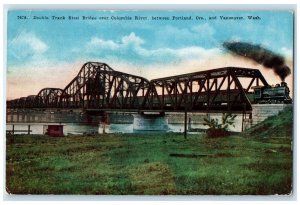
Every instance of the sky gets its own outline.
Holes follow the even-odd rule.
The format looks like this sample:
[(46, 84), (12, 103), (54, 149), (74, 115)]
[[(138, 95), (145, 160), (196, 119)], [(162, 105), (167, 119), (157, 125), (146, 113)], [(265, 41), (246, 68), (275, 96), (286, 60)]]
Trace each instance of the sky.
[[(142, 76), (150, 79), (229, 66), (236, 66), (260, 69), (269, 84), (275, 84), (281, 81), (270, 69), (266, 69), (251, 60), (232, 55), (221, 46), (225, 41), (246, 42), (260, 45), (285, 57), (287, 65), (293, 70), (293, 13), (289, 11), (189, 11), (182, 12), (178, 11), (45, 11), (8, 11), (7, 38), (7, 100), (36, 94), (45, 87), (53, 87), (64, 88), (77, 74), (83, 64), (89, 61), (105, 62), (115, 70)], [(242, 20), (225, 20), (220, 17), (242, 17)], [(289, 75), (286, 80), (292, 90), (292, 83), (293, 75)], [(248, 16), (259, 17), (259, 20), (248, 19)], [(146, 20), (136, 19), (134, 17), (146, 17)], [(191, 17), (191, 20), (184, 20), (180, 17)], [(157, 20), (158, 17), (170, 19), (167, 20)], [(77, 19), (70, 20), (69, 15)], [(66, 19), (58, 19), (53, 17), (63, 17)]]

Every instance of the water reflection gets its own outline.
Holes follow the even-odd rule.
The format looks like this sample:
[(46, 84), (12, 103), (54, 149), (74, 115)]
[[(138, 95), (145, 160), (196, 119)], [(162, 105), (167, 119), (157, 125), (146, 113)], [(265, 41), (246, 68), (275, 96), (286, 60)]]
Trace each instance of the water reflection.
[[(73, 123), (64, 123), (64, 134), (67, 135), (71, 134), (75, 135), (86, 134), (102, 134), (103, 132), (103, 125), (98, 125), (100, 126), (94, 125), (79, 124)], [(32, 124), (26, 123), (15, 123), (13, 124), (7, 124), (6, 126), (6, 130), (12, 130), (12, 126), (14, 125), (14, 130), (25, 130), (22, 132), (17, 132), (17, 134), (27, 134), (28, 126), (29, 124), (30, 126), (30, 130), (32, 130), (31, 134), (44, 134), (45, 132), (45, 126), (51, 124), (56, 124), (54, 123), (48, 123), (50, 124), (42, 123), (36, 123)], [(105, 133), (137, 133), (154, 132), (152, 131), (137, 131), (133, 129), (133, 124), (111, 124), (105, 126)], [(183, 132), (184, 128), (184, 124), (169, 124), (167, 129), (163, 131), (158, 131), (161, 132)], [(196, 128), (204, 128), (204, 126), (198, 125), (194, 125), (191, 127)]]
[[(93, 125), (77, 123), (63, 123), (64, 127), (64, 135), (75, 134), (73, 135), (84, 134), (103, 134), (103, 125)], [(57, 123), (7, 123), (6, 126), (6, 130), (12, 130), (12, 126), (14, 125), (14, 130), (24, 130), (24, 132), (18, 132), (18, 134), (27, 134), (28, 126), (30, 124), (30, 130), (32, 130), (31, 134), (45, 134), (45, 126), (53, 124), (59, 124)], [(150, 132), (154, 131), (135, 131), (133, 124), (111, 124), (105, 126), (105, 133), (131, 133)], [(159, 132), (177, 132), (182, 133), (184, 130), (184, 123), (169, 123), (166, 129)], [(187, 128), (193, 132), (200, 132), (208, 128), (200, 123), (193, 123)], [(238, 116), (236, 120), (235, 126), (230, 127), (230, 130), (240, 132), (241, 130), (241, 118)]]

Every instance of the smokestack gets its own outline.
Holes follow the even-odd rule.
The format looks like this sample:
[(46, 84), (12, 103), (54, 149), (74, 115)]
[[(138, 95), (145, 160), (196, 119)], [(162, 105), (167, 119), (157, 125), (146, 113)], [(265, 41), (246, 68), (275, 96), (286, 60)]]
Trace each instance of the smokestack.
[(260, 46), (245, 42), (223, 42), (223, 47), (230, 52), (237, 55), (247, 58), (251, 59), (267, 68), (273, 69), (273, 71), (281, 78), (282, 82), (291, 72), (290, 68), (285, 64), (285, 60), (284, 57)]

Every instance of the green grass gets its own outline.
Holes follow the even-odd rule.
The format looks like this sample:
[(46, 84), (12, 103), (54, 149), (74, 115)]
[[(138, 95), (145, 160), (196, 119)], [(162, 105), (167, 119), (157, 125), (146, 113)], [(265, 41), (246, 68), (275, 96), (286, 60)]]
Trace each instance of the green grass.
[(283, 110), (277, 115), (269, 117), (269, 118), (262, 122), (254, 126), (248, 130), (246, 131), (245, 135), (247, 135), (253, 137), (257, 137), (261, 138), (268, 137), (266, 138), (273, 137), (279, 138), (283, 137), (290, 136), (292, 135), (293, 121), (293, 109), (292, 107), (288, 107)]
[[(214, 194), (231, 195), (255, 195), (290, 194), (292, 190), (292, 171), (291, 128), (276, 134), (272, 132), (292, 125), (292, 116), (283, 111), (277, 118), (271, 118), (243, 134), (222, 138), (210, 139), (203, 135), (188, 135), (186, 141), (182, 135), (173, 133), (149, 134), (110, 134), (95, 136), (71, 136), (59, 138), (53, 138), (46, 136), (24, 135), (15, 137), (14, 142), (7, 144), (6, 167), (6, 180), (7, 192), (14, 194), (74, 194), (153, 195), (210, 195)], [(170, 154), (177, 154), (171, 157)]]
[[(189, 135), (186, 141), (182, 135), (174, 134), (141, 135), (127, 134), (110, 135), (89, 137), (77, 136), (58, 138), (53, 138), (45, 136), (19, 136), (15, 138), (15, 143), (7, 145), (7, 192), (15, 194), (145, 194), (149, 195), (158, 194), (289, 194), (291, 190), (292, 163), (290, 138), (277, 140), (273, 138), (263, 142), (255, 138), (251, 139), (237, 136), (233, 136), (228, 138), (210, 139), (197, 135)], [(191, 154), (200, 154), (205, 156), (192, 158), (184, 157), (171, 157), (170, 153)]]

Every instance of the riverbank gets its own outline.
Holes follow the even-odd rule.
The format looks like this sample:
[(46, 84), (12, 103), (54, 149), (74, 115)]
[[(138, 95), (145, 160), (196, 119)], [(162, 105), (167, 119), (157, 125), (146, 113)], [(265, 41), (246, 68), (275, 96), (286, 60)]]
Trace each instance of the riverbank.
[(118, 195), (122, 194), (139, 195), (177, 194), (181, 195), (200, 194), (257, 194), (261, 195), (276, 194), (289, 194), (291, 190), (292, 164), (291, 143), (291, 137), (254, 138), (236, 135), (226, 138), (209, 139), (202, 135), (188, 135), (186, 141), (181, 134), (168, 133), (160, 134), (111, 134), (92, 136), (71, 136), (59, 138), (53, 138), (41, 135), (28, 135), (16, 136), (13, 143), (7, 145), (6, 168), (6, 184), (8, 192), (14, 194), (107, 194)]

